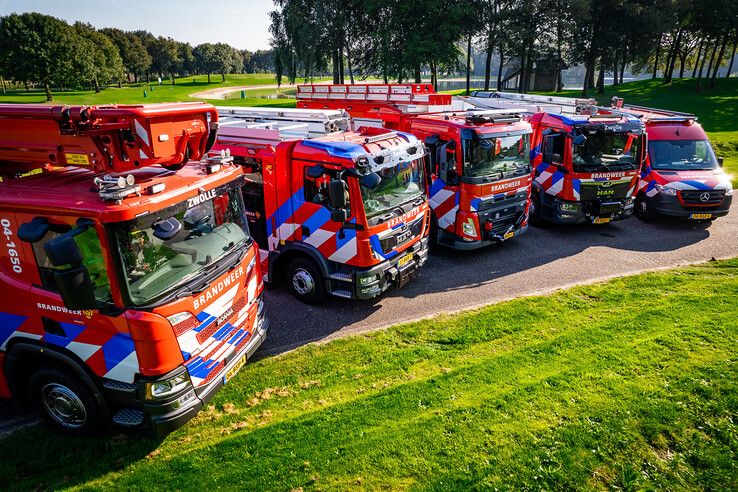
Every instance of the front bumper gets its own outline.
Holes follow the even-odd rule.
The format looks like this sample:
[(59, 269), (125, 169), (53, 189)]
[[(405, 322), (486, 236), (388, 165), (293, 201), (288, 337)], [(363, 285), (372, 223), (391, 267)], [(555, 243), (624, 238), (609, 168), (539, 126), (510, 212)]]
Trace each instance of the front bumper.
[(548, 208), (548, 214), (544, 213), (544, 217), (556, 224), (578, 224), (595, 223), (599, 220), (605, 222), (625, 219), (633, 215), (634, 209), (634, 202), (632, 198), (622, 200), (616, 200), (609, 202), (602, 202), (598, 201), (588, 202), (563, 201), (555, 198), (553, 202), (546, 207), (544, 205), (544, 211)]
[[(155, 436), (164, 436), (180, 427), (193, 418), (225, 383), (223, 376), (240, 362), (245, 355), (248, 361), (265, 339), (269, 328), (269, 320), (263, 313), (256, 322), (253, 335), (246, 345), (238, 353), (233, 355), (223, 371), (209, 383), (194, 389), (191, 384), (177, 393), (161, 400), (147, 399), (145, 395), (145, 383), (164, 380), (188, 371), (182, 366), (165, 375), (140, 381), (137, 385), (126, 385), (116, 384), (107, 387), (103, 384), (107, 399), (112, 402), (118, 409), (113, 420), (115, 424), (129, 428), (150, 430)], [(124, 421), (128, 415), (128, 422)]]
[[(426, 236), (402, 253), (371, 268), (364, 270), (355, 270), (353, 277), (353, 298), (361, 300), (371, 299), (380, 295), (391, 287), (402, 287), (417, 275), (417, 270), (427, 261), (429, 248), (429, 240)], [(402, 265), (398, 264), (409, 255), (413, 256)]]
[(467, 251), (479, 249), (494, 244), (499, 243), (517, 236), (524, 233), (528, 230), (528, 224), (521, 226), (516, 226), (503, 236), (483, 231), (483, 239), (477, 240), (470, 240), (462, 238), (457, 235), (444, 230), (438, 230), (438, 243), (442, 245), (456, 250)]
[(653, 197), (647, 197), (649, 204), (656, 213), (667, 216), (685, 218), (690, 218), (692, 214), (710, 214), (714, 217), (720, 217), (728, 214), (732, 201), (732, 195), (726, 195), (723, 199), (722, 203), (716, 206), (706, 207), (697, 206), (693, 207), (683, 205), (675, 195), (666, 195), (662, 193), (658, 193)]

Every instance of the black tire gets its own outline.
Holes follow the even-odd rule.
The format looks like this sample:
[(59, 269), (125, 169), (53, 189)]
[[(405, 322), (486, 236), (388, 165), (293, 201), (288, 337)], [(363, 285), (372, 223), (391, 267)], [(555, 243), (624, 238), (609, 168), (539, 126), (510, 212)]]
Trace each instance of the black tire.
[(653, 220), (656, 215), (650, 203), (644, 194), (639, 194), (636, 199), (634, 206), (634, 212), (637, 218), (644, 222), (648, 222)]
[(543, 224), (542, 212), (542, 208), (539, 193), (534, 189), (531, 194), (531, 202), (529, 206), (529, 223), (535, 226), (539, 226)]
[(36, 371), (31, 377), (29, 386), (31, 399), (37, 411), (42, 418), (60, 432), (77, 435), (92, 435), (99, 434), (104, 428), (102, 417), (102, 413), (92, 392), (81, 382), (55, 367), (45, 367)]
[(437, 250), (438, 246), (438, 233), (439, 233), (437, 220), (434, 214), (435, 213), (431, 213), (430, 221), (429, 234), (429, 248), (433, 250)]
[(322, 274), (312, 261), (300, 258), (290, 262), (287, 272), (287, 281), (289, 288), (294, 296), (299, 300), (307, 304), (318, 304), (324, 301), (327, 297), (327, 293), (325, 285), (325, 280)]

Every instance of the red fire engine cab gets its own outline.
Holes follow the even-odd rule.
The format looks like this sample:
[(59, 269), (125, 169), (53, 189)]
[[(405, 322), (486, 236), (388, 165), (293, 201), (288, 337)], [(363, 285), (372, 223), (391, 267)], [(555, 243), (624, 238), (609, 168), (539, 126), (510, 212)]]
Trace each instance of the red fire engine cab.
[(634, 197), (642, 164), (645, 158), (645, 128), (639, 119), (631, 115), (611, 112), (597, 106), (595, 100), (510, 93), (477, 91), (463, 101), (478, 108), (515, 109), (525, 113), (533, 128), (531, 162), (535, 169), (530, 212), (532, 222), (549, 221), (555, 223), (592, 223), (599, 224), (626, 218), (632, 215)]
[(115, 425), (150, 429), (162, 435), (187, 422), (240, 367), (264, 340), (268, 324), (260, 297), (263, 289), (256, 248), (249, 234), (241, 192), (242, 169), (218, 158), (200, 162), (214, 141), (218, 115), (213, 106), (197, 103), (155, 105), (82, 107), (27, 105), (0, 105), (0, 226), (4, 237), (0, 250), (0, 397), (13, 399), (23, 408), (33, 406), (46, 420), (65, 432), (87, 434)]
[(424, 141), (429, 150), (430, 171), (429, 200), (432, 212), (431, 241), (459, 250), (475, 249), (516, 236), (527, 229), (532, 172), (529, 160), (531, 127), (515, 110), (487, 111), (470, 110), (464, 105), (454, 105), (450, 95), (435, 93), (431, 84), (390, 85), (372, 84), (346, 85), (298, 85), (298, 108), (344, 109), (350, 113), (355, 127), (378, 126), (410, 133)]
[(648, 150), (645, 164), (641, 172), (634, 212), (641, 220), (648, 221), (659, 215), (701, 220), (710, 220), (727, 214), (732, 202), (733, 189), (729, 178), (722, 168), (722, 158), (716, 157), (707, 135), (693, 114), (684, 113), (633, 105), (624, 105), (621, 98), (613, 98), (613, 112), (623, 112), (638, 117), (645, 123), (648, 140)]
[(275, 284), (285, 280), (295, 296), (303, 302), (316, 303), (330, 295), (351, 299), (369, 299), (379, 295), (391, 286), (403, 286), (427, 260), (429, 219), (424, 159), (426, 152), (423, 143), (410, 134), (369, 127), (349, 132), (349, 119), (345, 113), (257, 108), (218, 108), (223, 121), (214, 149), (227, 150), (247, 173), (243, 190), (250, 216), (252, 232), (261, 252), (262, 267), (268, 282)]

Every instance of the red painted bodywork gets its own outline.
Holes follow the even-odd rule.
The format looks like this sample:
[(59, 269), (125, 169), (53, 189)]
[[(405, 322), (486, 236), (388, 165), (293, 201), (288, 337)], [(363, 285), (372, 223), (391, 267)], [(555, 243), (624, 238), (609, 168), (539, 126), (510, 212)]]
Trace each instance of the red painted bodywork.
[[(470, 123), (466, 117), (472, 114), (464, 111), (450, 111), (451, 95), (435, 94), (431, 84), (399, 85), (369, 85), (365, 87), (387, 88), (391, 92), (394, 87), (407, 88), (408, 95), (388, 93), (386, 99), (368, 93), (365, 97), (341, 97), (331, 94), (335, 85), (299, 85), (297, 108), (322, 109), (342, 109), (347, 111), (359, 126), (373, 119), (386, 128), (410, 133), (422, 140), (435, 135), (443, 141), (456, 141), (456, 172), (463, 177), (463, 159), (460, 132), (464, 129), (471, 129), (490, 136), (501, 136), (512, 132), (531, 134), (531, 125), (524, 120), (513, 123), (499, 122)], [(507, 234), (496, 239), (503, 240), (523, 232), (529, 223), (527, 218), (533, 172), (527, 176), (501, 180), (482, 185), (461, 182), (455, 186), (441, 182), (434, 164), (431, 182), (429, 187), (431, 207), (438, 227), (463, 240), (481, 245), (484, 239), (483, 227), (474, 204), (497, 195), (505, 194), (512, 198), (522, 189), (527, 187), (525, 217)], [(467, 234), (462, 226), (471, 220), (474, 225), (475, 234)], [(495, 222), (489, 222), (495, 228)]]

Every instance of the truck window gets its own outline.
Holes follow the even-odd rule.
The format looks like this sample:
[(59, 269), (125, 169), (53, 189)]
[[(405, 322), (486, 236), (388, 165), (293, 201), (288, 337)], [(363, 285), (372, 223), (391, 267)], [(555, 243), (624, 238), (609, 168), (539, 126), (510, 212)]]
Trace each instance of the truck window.
[[(103, 302), (112, 302), (112, 295), (105, 262), (97, 232), (93, 228), (89, 228), (74, 238), (83, 256), (83, 263), (88, 270), (90, 278), (94, 285), (97, 300)], [(49, 241), (56, 238), (70, 230), (70, 226), (61, 226), (51, 230), (39, 241), (32, 245), (42, 285), (46, 289), (56, 293), (57, 289), (53, 276), (54, 270), (59, 268), (52, 265), (44, 249), (44, 245)]]
[[(333, 171), (329, 171), (317, 178), (312, 178), (307, 176), (307, 170), (305, 170), (304, 179), (304, 200), (309, 203), (317, 204), (325, 207), (331, 209), (331, 203), (329, 191), (329, 184), (332, 179), (337, 179), (338, 173)], [(348, 196), (345, 202), (350, 203)], [(350, 210), (348, 212), (350, 216)]]
[(563, 163), (565, 137), (562, 133), (557, 135), (547, 136), (544, 138), (543, 153), (543, 161), (547, 163)]

